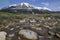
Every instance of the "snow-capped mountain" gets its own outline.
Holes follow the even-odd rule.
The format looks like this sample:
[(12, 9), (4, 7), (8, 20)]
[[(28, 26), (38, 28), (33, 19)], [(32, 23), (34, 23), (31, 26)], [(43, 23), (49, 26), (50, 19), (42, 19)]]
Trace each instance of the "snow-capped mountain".
[(15, 4), (7, 6), (9, 7), (14, 7), (11, 9), (34, 9), (34, 6), (29, 4), (30, 3), (23, 3), (19, 4)]
[(14, 12), (19, 12), (17, 13), (26, 12), (30, 12), (39, 13), (44, 12), (42, 13), (47, 12), (52, 10), (46, 7), (39, 7), (32, 5), (28, 3), (24, 3), (24, 2), (20, 4), (16, 4), (10, 5), (1, 9), (1, 11)]

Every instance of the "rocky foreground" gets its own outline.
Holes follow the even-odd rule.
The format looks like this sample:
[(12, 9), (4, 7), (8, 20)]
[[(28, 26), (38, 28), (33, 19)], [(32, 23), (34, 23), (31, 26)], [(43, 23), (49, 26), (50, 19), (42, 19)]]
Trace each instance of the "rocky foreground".
[(5, 27), (0, 27), (0, 40), (60, 40), (60, 18), (52, 17), (53, 16), (49, 17), (41, 17), (40, 19), (36, 18), (31, 18), (19, 20), (17, 23), (11, 23)]

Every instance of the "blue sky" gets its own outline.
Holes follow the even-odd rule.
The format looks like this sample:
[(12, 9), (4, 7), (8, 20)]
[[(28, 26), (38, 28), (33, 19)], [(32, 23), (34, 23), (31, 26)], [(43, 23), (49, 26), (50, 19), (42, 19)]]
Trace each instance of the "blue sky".
[(46, 7), (51, 9), (55, 11), (60, 11), (60, 0), (0, 0), (0, 8), (6, 7), (6, 6), (14, 4), (18, 4), (24, 2), (26, 2), (36, 6), (42, 7)]

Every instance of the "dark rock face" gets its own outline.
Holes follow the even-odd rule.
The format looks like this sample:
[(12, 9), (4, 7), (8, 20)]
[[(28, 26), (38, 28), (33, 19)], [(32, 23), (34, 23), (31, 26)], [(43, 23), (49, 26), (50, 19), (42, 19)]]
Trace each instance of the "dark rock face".
[(42, 14), (46, 13), (50, 13), (50, 11), (46, 10), (40, 11), (42, 10), (34, 9), (29, 9), (31, 10), (27, 9), (11, 9), (7, 8), (9, 9), (4, 9), (0, 10), (0, 11), (5, 12), (17, 13), (38, 13), (36, 14), (42, 13)]

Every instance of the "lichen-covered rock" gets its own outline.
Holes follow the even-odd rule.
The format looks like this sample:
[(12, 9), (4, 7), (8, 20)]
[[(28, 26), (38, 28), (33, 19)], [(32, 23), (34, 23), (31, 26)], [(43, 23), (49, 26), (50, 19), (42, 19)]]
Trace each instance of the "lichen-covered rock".
[(6, 40), (6, 37), (7, 33), (3, 31), (1, 31), (0, 34), (0, 40)]
[(37, 33), (36, 33), (33, 31), (26, 29), (28, 30), (24, 30), (24, 29), (20, 31), (19, 30), (19, 34), (22, 39), (23, 40), (37, 40), (38, 38), (38, 37)]

